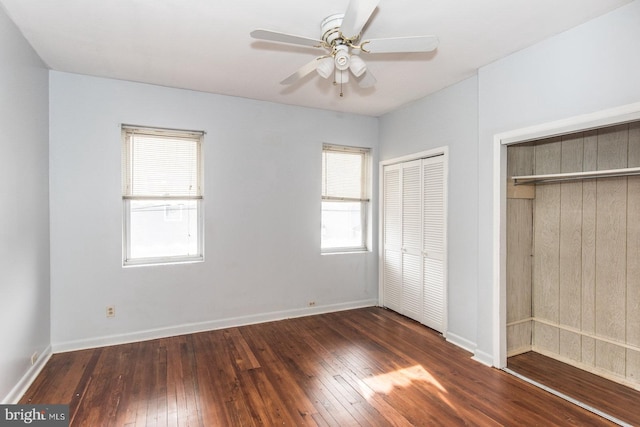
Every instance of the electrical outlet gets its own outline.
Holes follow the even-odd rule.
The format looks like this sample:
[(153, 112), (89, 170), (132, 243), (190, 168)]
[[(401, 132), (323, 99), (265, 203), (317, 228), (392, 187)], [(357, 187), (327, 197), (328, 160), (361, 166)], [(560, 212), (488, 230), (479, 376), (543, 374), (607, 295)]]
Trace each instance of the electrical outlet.
[(315, 306), (316, 304), (316, 302), (314, 301), (310, 301), (308, 304), (309, 307)]
[(106, 317), (111, 318), (111, 317), (115, 317), (115, 306), (107, 306), (106, 309)]
[(36, 362), (39, 356), (38, 352), (36, 350), (31, 356), (31, 365), (34, 365)]

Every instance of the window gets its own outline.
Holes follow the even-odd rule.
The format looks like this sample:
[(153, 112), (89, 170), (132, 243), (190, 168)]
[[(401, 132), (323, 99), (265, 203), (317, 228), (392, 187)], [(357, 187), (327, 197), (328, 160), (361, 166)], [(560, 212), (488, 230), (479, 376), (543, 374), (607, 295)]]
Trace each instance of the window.
[(322, 156), (322, 191), (321, 248), (322, 252), (338, 252), (361, 251), (367, 250), (368, 189), (368, 171), (369, 149), (324, 145)]
[(201, 144), (204, 132), (196, 132), (134, 127), (122, 125), (122, 190), (124, 213), (123, 251), (124, 265), (133, 265), (196, 261), (203, 259), (202, 170)]

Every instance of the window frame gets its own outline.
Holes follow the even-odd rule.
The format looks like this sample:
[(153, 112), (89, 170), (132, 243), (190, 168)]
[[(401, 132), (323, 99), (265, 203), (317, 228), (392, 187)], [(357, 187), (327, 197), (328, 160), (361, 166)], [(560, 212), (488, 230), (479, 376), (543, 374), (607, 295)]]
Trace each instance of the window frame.
[[(335, 197), (323, 194), (321, 190), (321, 218), (323, 213), (322, 202), (328, 201), (329, 202), (360, 203), (361, 244), (357, 246), (345, 246), (322, 248), (322, 235), (320, 248), (321, 254), (358, 253), (370, 251), (369, 220), (371, 214), (370, 209), (370, 187), (371, 177), (370, 173), (371, 167), (371, 149), (366, 147), (360, 147), (348, 146), (325, 143), (322, 146), (322, 157), (327, 152), (358, 154), (362, 156), (360, 187), (362, 197), (358, 198)], [(325, 171), (321, 170), (321, 181), (325, 176)], [(321, 230), (322, 228), (322, 217), (321, 219)]]
[[(203, 143), (205, 131), (198, 131), (140, 126), (121, 124), (121, 142), (122, 152), (121, 159), (123, 215), (122, 246), (122, 267), (191, 263), (204, 261), (204, 211), (203, 158)], [(198, 188), (195, 196), (181, 196), (131, 195), (127, 185), (131, 182), (130, 173), (126, 170), (132, 163), (131, 157), (132, 144), (128, 143), (129, 134), (138, 134), (171, 138), (171, 137), (190, 140), (197, 142), (197, 184)], [(140, 257), (131, 259), (131, 202), (137, 200), (180, 201), (195, 201), (197, 211), (196, 254), (191, 255)]]

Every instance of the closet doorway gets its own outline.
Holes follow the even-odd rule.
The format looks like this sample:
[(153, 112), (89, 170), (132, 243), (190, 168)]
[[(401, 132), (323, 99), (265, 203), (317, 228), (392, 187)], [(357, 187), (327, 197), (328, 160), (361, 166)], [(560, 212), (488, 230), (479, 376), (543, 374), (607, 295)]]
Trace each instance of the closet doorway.
[(446, 276), (446, 237), (447, 151), (443, 148), (437, 150), (382, 162), (380, 166), (381, 187), (380, 226), (380, 304), (444, 334), (446, 330)]
[[(576, 368), (628, 387), (630, 395), (638, 397), (633, 391), (640, 388), (640, 121), (633, 121), (509, 145), (506, 150), (506, 200), (505, 231), (506, 343), (507, 367), (516, 371), (528, 364), (525, 375), (544, 378), (546, 369), (558, 369), (558, 361), (570, 366), (566, 371)], [(557, 370), (551, 377), (558, 388), (583, 376), (578, 373), (559, 379)], [(584, 383), (577, 387), (575, 393), (585, 389)], [(599, 409), (597, 401), (588, 404)], [(584, 400), (594, 393), (586, 392)], [(581, 396), (568, 396), (578, 400)]]

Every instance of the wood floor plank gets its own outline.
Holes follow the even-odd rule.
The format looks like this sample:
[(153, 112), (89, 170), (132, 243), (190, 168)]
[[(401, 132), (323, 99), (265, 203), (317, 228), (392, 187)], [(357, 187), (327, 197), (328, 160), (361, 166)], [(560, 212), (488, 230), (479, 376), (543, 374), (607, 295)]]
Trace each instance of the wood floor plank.
[(114, 426), (118, 426), (126, 424), (126, 419), (129, 414), (127, 410), (129, 398), (131, 391), (131, 386), (128, 380), (134, 373), (137, 359), (137, 350), (141, 347), (133, 344), (120, 347), (111, 347), (110, 349), (117, 358), (116, 364), (109, 369), (106, 373), (112, 380), (110, 387), (110, 392), (109, 401), (107, 405), (109, 410), (107, 418), (108, 425)]
[[(446, 395), (446, 391), (438, 381), (418, 361), (409, 355), (398, 350), (408, 343), (402, 342), (397, 346), (393, 345), (393, 352), (382, 344), (390, 344), (393, 337), (385, 334), (378, 335), (378, 329), (373, 325), (363, 324), (356, 332), (367, 336), (373, 342), (379, 342), (378, 348), (386, 350), (376, 355), (375, 360), (381, 361), (391, 357), (396, 363), (386, 366), (381, 366), (381, 380), (375, 382), (386, 382), (394, 388), (412, 388), (416, 393), (393, 393), (392, 405), (401, 411), (413, 425), (426, 425), (441, 424), (454, 425), (465, 424), (464, 418), (465, 414), (464, 406), (456, 409)], [(436, 414), (434, 418), (420, 410), (420, 405), (416, 405), (416, 401), (429, 402), (429, 406), (438, 409), (432, 412)], [(496, 423), (486, 419), (482, 421), (477, 412), (473, 412), (471, 418), (476, 425), (496, 425)], [(353, 319), (346, 318), (345, 321), (357, 327), (358, 323), (362, 324), (364, 320), (357, 322)], [(438, 340), (440, 336), (428, 329), (421, 327), (423, 333), (427, 331)], [(447, 417), (442, 417), (443, 413), (447, 413)], [(412, 334), (413, 340), (417, 337)], [(406, 400), (402, 399), (406, 396)]]
[(507, 425), (613, 425), (603, 419), (501, 371), (484, 366), (472, 360), (469, 353), (445, 341), (440, 334), (392, 311), (372, 307), (226, 329), (96, 349), (54, 355), (22, 398), (23, 403), (69, 403), (73, 426), (304, 426), (387, 426), (458, 425), (490, 426)]
[(240, 332), (238, 328), (230, 328), (222, 332), (234, 357), (233, 361), (237, 366), (239, 370), (244, 370), (260, 368), (260, 365), (253, 352)]
[(308, 414), (315, 412), (310, 402), (300, 400), (298, 387), (287, 374), (277, 352), (272, 348), (278, 343), (274, 341), (267, 341), (266, 337), (269, 336), (269, 324), (248, 326), (243, 332), (248, 341), (258, 350), (255, 354), (262, 368), (251, 370), (262, 400), (271, 408), (269, 412), (274, 418), (275, 423), (281, 425), (312, 425), (312, 417), (307, 417)]
[[(300, 363), (300, 357), (290, 360), (297, 365), (297, 369), (301, 377), (305, 376), (310, 377), (318, 377), (322, 385), (334, 395), (333, 400), (338, 402), (342, 402), (341, 406), (333, 406), (338, 412), (334, 414), (342, 419), (337, 422), (347, 425), (352, 425), (352, 420), (363, 419), (367, 425), (388, 425), (374, 408), (370, 407), (358, 393), (354, 393), (352, 387), (343, 383), (339, 375), (340, 369), (336, 370), (332, 369), (328, 366), (317, 361), (313, 363)], [(290, 348), (299, 355), (310, 350), (309, 346), (302, 346), (299, 342), (299, 347), (296, 347), (296, 340), (289, 339)], [(290, 337), (294, 335), (300, 334), (300, 331), (292, 331), (286, 335)], [(307, 339), (313, 340), (312, 336), (307, 336)], [(348, 416), (342, 411), (345, 410), (350, 415)], [(314, 341), (317, 349), (318, 342)], [(318, 370), (318, 367), (325, 370)]]
[(98, 368), (99, 364), (98, 363), (104, 349), (99, 348), (91, 351), (91, 357), (86, 365), (83, 369), (82, 375), (74, 388), (71, 392), (71, 396), (69, 400), (69, 405), (70, 419), (72, 424), (78, 419), (78, 425), (82, 425), (82, 419), (85, 407), (84, 403), (86, 397), (91, 395), (94, 388), (94, 378), (95, 372)]
[(186, 408), (186, 412), (180, 415), (179, 419), (181, 425), (203, 425), (202, 414), (200, 410), (199, 391), (199, 385), (196, 366), (196, 361), (194, 355), (194, 342), (193, 335), (188, 335), (183, 342), (180, 343), (180, 359), (181, 363), (180, 368), (181, 369), (180, 376), (184, 384), (184, 388)]
[(268, 330), (263, 330), (264, 336), (267, 340), (268, 345), (272, 347), (273, 351), (276, 356), (278, 361), (274, 364), (268, 367), (267, 373), (281, 385), (286, 391), (283, 397), (287, 400), (288, 406), (293, 405), (296, 411), (292, 411), (292, 416), (297, 419), (298, 425), (315, 425), (312, 421), (310, 416), (316, 414), (317, 410), (302, 387), (306, 374), (300, 370), (296, 363), (296, 359), (305, 357), (303, 353), (297, 352), (288, 334), (283, 333), (280, 328), (276, 323), (271, 322), (267, 324), (269, 328)]
[[(344, 408), (356, 419), (359, 419), (359, 413), (358, 408), (354, 407), (348, 399), (348, 388), (357, 387), (362, 387), (363, 383), (360, 379), (356, 378), (349, 368), (342, 363), (335, 351), (330, 351), (338, 346), (325, 347), (321, 343), (327, 339), (314, 337), (314, 333), (320, 332), (324, 334), (326, 326), (316, 327), (309, 325), (306, 329), (312, 338), (311, 344), (314, 354), (320, 355), (320, 359), (315, 362), (319, 365), (324, 368), (328, 376), (323, 376), (323, 382), (333, 390), (340, 399), (345, 402)], [(403, 415), (384, 400), (373, 394), (371, 397), (372, 403), (381, 409), (381, 413), (384, 418), (393, 425), (411, 425)], [(303, 323), (310, 323), (308, 318), (306, 319), (298, 319)], [(339, 380), (343, 380), (342, 384)], [(346, 381), (347, 387), (344, 384)]]
[(519, 373), (604, 412), (633, 425), (640, 425), (640, 412), (637, 407), (640, 402), (640, 392), (630, 388), (545, 356), (534, 352), (528, 352), (508, 359), (508, 367)]
[[(360, 350), (361, 346), (366, 346), (370, 352), (378, 347), (368, 340), (364, 339), (352, 329), (341, 324), (338, 328), (337, 323), (341, 320), (337, 318), (327, 323), (323, 333), (331, 335), (331, 339), (340, 343), (334, 353), (338, 363), (346, 367), (346, 373), (336, 377), (339, 381), (349, 384), (355, 403), (362, 404), (363, 395), (373, 395), (379, 393), (386, 394), (385, 399), (412, 425), (432, 425), (436, 421), (429, 412), (425, 413), (407, 394), (391, 393), (398, 383), (396, 372), (411, 363), (403, 359), (398, 359), (393, 363), (386, 359), (384, 355), (379, 354), (368, 361), (363, 360)], [(367, 385), (367, 380), (386, 373), (389, 377), (385, 381), (382, 391), (373, 389)], [(434, 411), (440, 414), (439, 422), (453, 424), (461, 420), (450, 420), (451, 412), (444, 415), (439, 411)], [(422, 395), (431, 405), (440, 406), (441, 402), (428, 393)], [(353, 391), (364, 388), (367, 392), (357, 396)], [(385, 389), (390, 390), (387, 394)], [(336, 329), (341, 330), (340, 334)]]
[[(299, 324), (288, 323), (282, 325), (289, 338), (289, 342), (295, 349), (295, 354), (299, 355), (303, 353), (315, 355), (311, 357), (297, 357), (293, 360), (305, 391), (310, 401), (314, 402), (314, 406), (318, 414), (312, 414), (313, 418), (316, 422), (319, 418), (330, 425), (352, 426), (359, 425), (356, 420), (349, 412), (348, 408), (344, 406), (336, 396), (342, 396), (332, 378), (335, 372), (326, 370), (313, 350), (310, 341), (314, 339), (308, 334), (305, 328), (298, 327)], [(315, 341), (313, 344), (318, 345)]]
[(181, 381), (176, 381), (176, 377), (175, 373), (179, 370), (175, 368), (175, 362), (180, 360), (175, 355), (177, 344), (177, 340), (163, 339), (167, 354), (167, 360), (166, 391), (167, 419), (167, 427), (177, 427), (179, 424), (179, 416), (180, 408), (184, 408), (183, 400), (178, 396), (183, 396), (183, 393), (178, 390)]
[[(408, 336), (404, 328), (389, 336), (389, 346), (402, 348), (413, 347), (411, 353), (421, 365), (426, 368), (446, 391), (444, 395), (452, 405), (451, 409), (457, 411), (460, 416), (468, 417), (466, 422), (475, 425), (480, 418), (478, 413), (485, 414), (500, 425), (578, 425), (593, 423), (586, 418), (572, 418), (571, 411), (567, 412), (568, 403), (560, 400), (547, 401), (536, 392), (532, 386), (519, 382), (513, 383), (507, 378), (509, 374), (476, 364), (471, 363), (465, 358), (457, 357), (456, 352), (469, 355), (464, 350), (448, 345), (439, 345), (437, 340), (442, 340), (442, 337), (427, 329), (421, 328), (415, 324), (414, 331), (427, 341), (422, 341), (412, 334)], [(482, 372), (489, 370), (492, 374), (485, 377)], [(522, 405), (528, 406), (529, 410), (523, 410)], [(483, 375), (481, 379), (476, 375)], [(536, 407), (537, 411), (531, 412)]]

